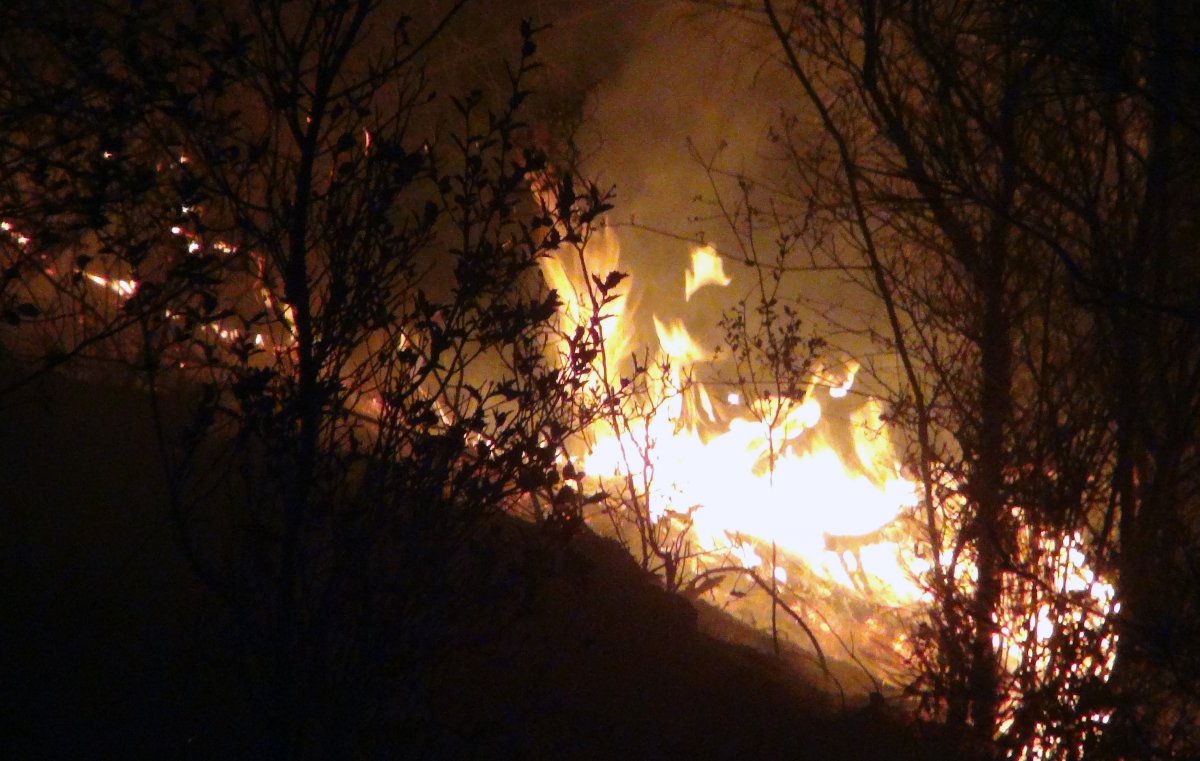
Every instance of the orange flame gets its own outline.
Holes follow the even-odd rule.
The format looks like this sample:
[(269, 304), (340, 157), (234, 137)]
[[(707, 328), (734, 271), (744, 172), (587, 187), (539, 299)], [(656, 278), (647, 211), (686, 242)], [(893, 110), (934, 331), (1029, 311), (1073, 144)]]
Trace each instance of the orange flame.
[[(618, 434), (600, 424), (589, 431), (590, 448), (582, 462), (585, 470), (602, 478), (619, 473), (650, 484), (646, 500), (652, 521), (670, 520), (672, 515), (687, 514), (692, 538), (703, 554), (730, 559), (748, 569), (764, 564), (753, 542), (772, 544), (825, 580), (852, 589), (858, 584), (854, 576), (870, 579), (872, 588), (888, 603), (913, 602), (921, 595), (894, 542), (879, 533), (916, 502), (916, 488), (900, 472), (881, 421), (879, 403), (869, 400), (851, 416), (853, 451), (843, 456), (816, 428), (823, 417), (819, 391), (827, 387), (833, 400), (847, 395), (859, 367), (852, 363), (838, 379), (815, 378), (806, 398), (799, 400), (765, 397), (746, 408), (734, 394), (727, 397), (736, 412), (719, 433), (701, 433), (697, 421), (714, 422), (717, 417), (712, 395), (699, 383), (686, 402), (680, 390), (687, 372), (707, 357), (682, 320), (653, 315), (659, 353), (667, 360), (665, 375), (650, 378), (650, 391), (668, 400)], [(587, 304), (579, 295), (582, 290), (561, 261), (552, 258), (542, 272), (564, 301), (563, 320), (569, 327), (585, 319)], [(701, 287), (729, 285), (718, 254), (709, 246), (693, 250), (683, 295), (685, 302)], [(621, 305), (610, 313), (605, 348), (619, 347), (622, 352), (635, 343)], [(609, 230), (594, 258), (589, 252), (589, 266), (615, 266), (620, 254), (615, 235)], [(787, 572), (779, 568), (768, 571), (782, 581)], [(630, 451), (641, 453), (631, 463)]]

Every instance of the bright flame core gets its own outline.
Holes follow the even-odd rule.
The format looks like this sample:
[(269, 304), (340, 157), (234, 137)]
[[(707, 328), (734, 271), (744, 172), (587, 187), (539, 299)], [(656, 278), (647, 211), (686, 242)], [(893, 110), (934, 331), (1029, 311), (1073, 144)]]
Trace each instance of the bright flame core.
[[(859, 367), (852, 363), (841, 373), (816, 377), (804, 399), (728, 394), (726, 414), (718, 414), (713, 397), (700, 382), (687, 383), (691, 369), (708, 358), (681, 318), (653, 317), (659, 353), (666, 362), (649, 381), (648, 395), (665, 400), (620, 426), (597, 424), (588, 433), (590, 445), (581, 462), (586, 472), (600, 478), (634, 478), (644, 488), (639, 497), (650, 522), (674, 521), (689, 534), (700, 566), (734, 563), (750, 570), (764, 567), (762, 547), (773, 547), (791, 564), (801, 563), (825, 583), (851, 590), (871, 589), (873, 599), (884, 604), (907, 604), (919, 600), (922, 592), (902, 559), (898, 543), (884, 531), (916, 502), (916, 487), (901, 474), (876, 401), (868, 400), (848, 414), (844, 409), (830, 422), (823, 422), (822, 401), (846, 398)], [(588, 319), (587, 291), (564, 263), (553, 259), (543, 270), (548, 283), (559, 292), (567, 332)], [(729, 285), (720, 257), (710, 246), (693, 250), (683, 295), (685, 302), (701, 287)], [(604, 316), (606, 349), (611, 359), (614, 345), (622, 355), (635, 341), (622, 301), (606, 304)], [(619, 264), (619, 249), (611, 231), (605, 234), (594, 254), (589, 246), (585, 268), (600, 275)], [(839, 424), (850, 426), (848, 440), (836, 446), (830, 430)], [(789, 575), (778, 563), (763, 574), (783, 582)]]
[[(682, 525), (697, 551), (689, 556), (700, 568), (731, 563), (786, 586), (797, 579), (783, 563), (803, 565), (818, 581), (885, 606), (906, 606), (928, 599), (919, 580), (930, 568), (929, 561), (906, 553), (902, 518), (918, 502), (917, 486), (902, 474), (883, 420), (881, 404), (868, 398), (830, 425), (821, 402), (848, 399), (860, 367), (852, 360), (839, 372), (817, 371), (802, 400), (728, 392), (724, 399), (735, 414), (720, 416), (707, 390), (701, 384), (682, 394), (691, 367), (708, 359), (682, 319), (653, 317), (659, 352), (668, 361), (650, 378), (649, 395), (665, 400), (623, 427), (597, 423), (588, 432), (589, 447), (582, 459), (585, 471), (601, 479), (615, 475), (645, 484), (639, 496), (651, 523)], [(576, 261), (553, 257), (542, 260), (542, 276), (559, 295), (562, 332), (600, 329), (607, 356), (604, 380), (613, 385), (636, 338), (627, 315), (629, 280), (607, 291), (588, 275), (617, 271), (621, 254), (615, 234), (603, 227)], [(1112, 587), (1088, 569), (1078, 535), (1063, 542), (1055, 588), (1088, 598), (1090, 606), (1065, 612), (1043, 603), (1025, 617), (999, 621), (993, 644), (1014, 673), (1026, 662), (1037, 672), (1049, 667), (1047, 643), (1066, 625), (1101, 632), (1108, 614), (1119, 612)], [(702, 287), (730, 285), (721, 257), (708, 246), (693, 250), (683, 289), (685, 303)], [(123, 302), (137, 293), (138, 281), (83, 271), (87, 281)], [(1115, 634), (1104, 641), (1104, 660), (1076, 663), (1071, 668), (1106, 676), (1114, 668)], [(213, 322), (201, 328), (224, 343), (240, 339), (240, 331)], [(187, 238), (187, 253), (199, 252), (204, 244), (178, 225), (170, 233)], [(1, 220), (0, 229), (21, 247), (32, 241)], [(837, 421), (846, 423), (850, 443), (834, 441), (830, 433)], [(1053, 748), (1034, 748), (1026, 758), (1052, 758)], [(277, 306), (265, 284), (260, 295), (269, 310)], [(291, 326), (290, 308), (281, 304), (284, 322)], [(228, 254), (233, 248), (218, 240), (213, 247)], [(261, 347), (266, 339), (256, 333), (254, 343)], [(891, 644), (899, 649), (903, 634)]]
[[(849, 625), (863, 631), (854, 647), (873, 642), (871, 653), (850, 651), (854, 658), (889, 658), (892, 667), (912, 652), (899, 616), (890, 623), (880, 614), (910, 611), (931, 600), (928, 584), (933, 565), (919, 550), (909, 517), (919, 502), (919, 487), (901, 470), (878, 399), (850, 396), (860, 365), (852, 360), (839, 369), (818, 368), (802, 399), (758, 395), (750, 388), (714, 395), (692, 379), (692, 369), (708, 359), (682, 319), (652, 315), (662, 365), (651, 364), (645, 387), (638, 390), (651, 401), (630, 406), (621, 422), (599, 421), (587, 432), (587, 450), (580, 458), (584, 471), (605, 484), (619, 484), (623, 510), (632, 511), (645, 548), (646, 536), (681, 549), (696, 576), (739, 567), (778, 594), (807, 605), (817, 592), (854, 601), (840, 606), (871, 611)], [(1045, 607), (1001, 621), (995, 644), (1015, 674), (1021, 657), (1042, 657), (1028, 641), (1047, 642), (1064, 625), (1099, 631), (1113, 605), (1113, 589), (1089, 571), (1077, 543), (1065, 545), (1060, 578), (1053, 583), (1069, 592), (1088, 594), (1097, 614), (1063, 614)], [(708, 247), (695, 250), (685, 280), (684, 302), (704, 285), (728, 286), (718, 254)], [(553, 263), (544, 271), (565, 302), (564, 321), (571, 327), (587, 321), (587, 304), (567, 269)], [(624, 299), (604, 305), (605, 343), (610, 357), (615, 346), (622, 356), (635, 342)], [(608, 231), (595, 258), (585, 250), (584, 269), (602, 274), (620, 263), (616, 238)], [(944, 570), (957, 564), (960, 583), (974, 584), (972, 559), (944, 549), (936, 561)], [(746, 591), (705, 584), (698, 586), (717, 603), (744, 617), (732, 604), (746, 596)], [(1112, 641), (1107, 662), (1078, 664), (1078, 668), (1112, 673)], [(588, 518), (603, 532), (604, 519), (617, 523), (610, 509)], [(815, 629), (838, 636), (822, 613)], [(1038, 661), (1027, 664), (1039, 672), (1048, 666)], [(714, 398), (725, 399), (719, 413)]]

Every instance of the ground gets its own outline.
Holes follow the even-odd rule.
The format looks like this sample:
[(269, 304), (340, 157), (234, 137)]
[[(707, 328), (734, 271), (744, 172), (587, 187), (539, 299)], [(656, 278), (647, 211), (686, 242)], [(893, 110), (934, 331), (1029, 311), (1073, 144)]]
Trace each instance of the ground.
[[(262, 728), (239, 671), (223, 655), (231, 635), (214, 594), (193, 577), (174, 544), (144, 398), (112, 386), (51, 379), (0, 405), (0, 667), (0, 758), (255, 758)], [(907, 759), (948, 757), (887, 706), (841, 705), (807, 675), (750, 646), (717, 639), (706, 632), (736, 627), (661, 590), (615, 544), (586, 533), (576, 538), (539, 582), (534, 605), (516, 615), (476, 620), (473, 644), (449, 654), (429, 692), (431, 732), (423, 749), (390, 746), (381, 739), (386, 758), (541, 759)]]

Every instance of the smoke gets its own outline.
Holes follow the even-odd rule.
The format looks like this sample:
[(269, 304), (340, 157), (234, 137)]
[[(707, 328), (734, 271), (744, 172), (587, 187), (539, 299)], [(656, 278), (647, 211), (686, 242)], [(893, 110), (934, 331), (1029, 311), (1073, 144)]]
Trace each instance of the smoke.
[[(575, 97), (582, 118), (577, 136), (585, 172), (602, 185), (615, 187), (616, 205), (607, 222), (618, 232), (623, 264), (633, 275), (634, 321), (641, 340), (653, 340), (652, 315), (657, 314), (665, 323), (681, 318), (706, 351), (720, 343), (719, 315), (747, 293), (752, 281), (725, 220), (713, 203), (714, 192), (702, 163), (715, 159), (724, 170), (754, 176), (765, 175), (771, 158), (768, 129), (779, 116), (786, 80), (774, 59), (769, 37), (721, 12), (693, 2), (662, 3), (651, 0), (613, 0), (548, 18), (553, 25), (545, 40), (548, 85), (567, 103)], [(709, 242), (730, 259), (725, 265), (734, 282), (726, 288), (707, 287), (684, 303), (684, 276), (693, 246)]]
[[(450, 31), (447, 54), (441, 57), (460, 83), (503, 82), (502, 61), (511, 60), (519, 44), (517, 29), (523, 17), (549, 27), (538, 37), (540, 63), (534, 119), (542, 126), (572, 135), (579, 150), (582, 172), (603, 186), (615, 189), (615, 207), (606, 220), (620, 238), (622, 268), (632, 275), (633, 320), (639, 342), (654, 344), (653, 315), (668, 323), (680, 318), (706, 352), (721, 343), (720, 314), (751, 293), (756, 281), (719, 207), (703, 163), (713, 161), (723, 173), (718, 179), (728, 200), (736, 194), (736, 174), (765, 179), (779, 176), (779, 148), (769, 140), (769, 129), (803, 101), (800, 91), (779, 60), (777, 43), (767, 28), (697, 0), (612, 0), (583, 3), (524, 0), (500, 7), (468, 6)], [(706, 287), (684, 302), (684, 276), (693, 246), (710, 243), (726, 258), (726, 271), (734, 280), (727, 288)], [(846, 292), (833, 275), (806, 274), (789, 283), (802, 308)], [(769, 257), (775, 247), (772, 232), (757, 241)]]

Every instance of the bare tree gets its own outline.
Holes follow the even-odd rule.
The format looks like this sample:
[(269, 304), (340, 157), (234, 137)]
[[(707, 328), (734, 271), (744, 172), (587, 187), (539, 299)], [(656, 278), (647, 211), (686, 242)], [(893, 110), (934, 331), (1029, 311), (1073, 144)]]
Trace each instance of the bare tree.
[(1106, 750), (1113, 755), (1148, 757), (1195, 754), (1197, 736), (1196, 603), (1190, 588), (1196, 576), (1195, 487), (1197, 480), (1197, 327), (1194, 204), (1185, 188), (1196, 178), (1195, 149), (1200, 115), (1195, 97), (1197, 28), (1188, 7), (1166, 0), (1135, 7), (1100, 3), (1085, 13), (1055, 8), (1035, 17), (1030, 32), (1055, 50), (1057, 109), (1052, 123), (1054, 156), (1039, 156), (1020, 170), (1045, 209), (1045, 215), (1024, 221), (1065, 265), (1076, 296), (1093, 323), (1084, 361), (1096, 370), (1092, 395), (1100, 400), (1112, 433), (1110, 458), (1094, 472), (1105, 474), (1106, 502), (1097, 534), (1098, 554), (1117, 581), (1121, 607), (1115, 669), (1112, 680), (1112, 730), (1107, 733)]
[[(787, 171), (755, 190), (774, 193), (770, 203), (747, 204), (735, 221), (745, 237), (757, 223), (802, 258), (821, 256), (878, 298), (878, 321), (866, 328), (890, 350), (899, 368), (875, 376), (890, 391), (891, 417), (909, 435), (910, 461), (923, 482), (923, 508), (912, 518), (922, 540), (934, 604), (918, 634), (918, 688), (953, 726), (969, 725), (975, 742), (1019, 758), (1037, 748), (1063, 758), (1094, 752), (1102, 727), (1115, 716), (1109, 684), (1117, 633), (1155, 620), (1112, 607), (1109, 582), (1122, 606), (1148, 597), (1132, 572), (1112, 565), (1115, 555), (1135, 564), (1158, 554), (1135, 547), (1139, 536), (1186, 524), (1190, 502), (1177, 491), (1153, 512), (1117, 498), (1133, 479), (1168, 478), (1176, 489), (1189, 482), (1183, 470), (1131, 464), (1130, 425), (1178, 436), (1162, 449), (1181, 469), (1190, 456), (1193, 425), (1130, 411), (1155, 377), (1140, 354), (1144, 334), (1127, 320), (1152, 321), (1158, 338), (1180, 339), (1194, 314), (1185, 298), (1146, 292), (1130, 268), (1155, 235), (1173, 253), (1188, 239), (1180, 224), (1156, 210), (1173, 197), (1163, 169), (1184, 143), (1190, 104), (1166, 86), (1167, 77), (1193, 70), (1177, 35), (1188, 29), (1166, 3), (1145, 15), (1114, 10), (1085, 16), (1039, 4), (1016, 9), (999, 3), (720, 3), (774, 38), (782, 64), (798, 83), (797, 103), (775, 137)], [(1172, 406), (1190, 410), (1190, 351), (1154, 360), (1172, 369)], [(1166, 254), (1152, 259), (1159, 280), (1184, 288), (1194, 280)], [(1099, 381), (1106, 366), (1125, 382)]]

